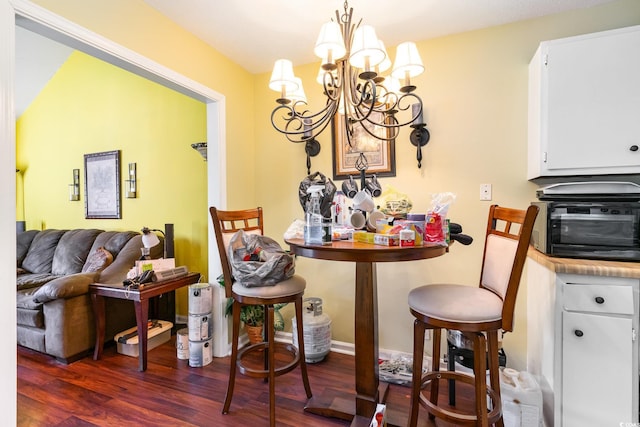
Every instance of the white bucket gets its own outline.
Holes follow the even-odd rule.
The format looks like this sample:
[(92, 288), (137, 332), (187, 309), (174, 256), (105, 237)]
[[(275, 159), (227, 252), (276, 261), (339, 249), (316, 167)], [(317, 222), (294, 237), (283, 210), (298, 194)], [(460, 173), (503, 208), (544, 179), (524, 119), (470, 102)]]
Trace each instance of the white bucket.
[(204, 341), (189, 341), (189, 367), (202, 367), (207, 365), (212, 362), (212, 339)]
[(203, 341), (211, 338), (213, 334), (213, 322), (212, 311), (205, 314), (190, 314), (188, 317), (188, 337), (190, 341)]
[(189, 314), (204, 314), (212, 312), (213, 302), (213, 291), (211, 286), (207, 283), (197, 283), (199, 284), (190, 285), (189, 289), (188, 308)]
[(185, 360), (189, 359), (189, 350), (188, 329), (184, 328), (177, 331), (176, 336), (176, 340), (177, 358), (181, 360)]

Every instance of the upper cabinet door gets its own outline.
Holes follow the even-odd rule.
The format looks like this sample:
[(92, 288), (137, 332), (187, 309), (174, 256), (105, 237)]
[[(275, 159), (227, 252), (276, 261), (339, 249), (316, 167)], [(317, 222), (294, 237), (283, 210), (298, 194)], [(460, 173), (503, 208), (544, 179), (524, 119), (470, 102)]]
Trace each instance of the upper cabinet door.
[(640, 25), (626, 28), (545, 42), (541, 43), (529, 66), (529, 179), (545, 176), (624, 174), (640, 172)]

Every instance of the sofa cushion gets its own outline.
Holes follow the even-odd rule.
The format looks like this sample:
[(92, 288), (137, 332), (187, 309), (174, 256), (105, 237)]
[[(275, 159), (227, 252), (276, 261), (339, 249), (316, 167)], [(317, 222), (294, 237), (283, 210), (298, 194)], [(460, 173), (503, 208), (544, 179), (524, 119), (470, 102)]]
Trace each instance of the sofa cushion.
[(102, 246), (88, 256), (86, 261), (82, 269), (82, 273), (89, 272), (99, 272), (101, 271), (113, 262), (113, 255)]
[(17, 290), (29, 289), (33, 288), (38, 287), (48, 282), (58, 278), (59, 276), (48, 273), (25, 273), (17, 276), (16, 279), (17, 286)]
[(32, 273), (51, 273), (54, 253), (57, 245), (60, 239), (67, 230), (58, 230), (52, 229), (38, 232), (34, 238), (28, 251), (22, 263), (21, 267)]
[(104, 231), (93, 229), (75, 229), (66, 232), (60, 239), (55, 250), (53, 258), (51, 271), (53, 274), (64, 275), (73, 274), (81, 272), (94, 242), (98, 235)]
[(96, 282), (99, 273), (95, 272), (89, 273), (79, 273), (60, 277), (44, 284), (35, 291), (33, 295), (35, 302), (42, 303), (61, 298), (69, 298), (80, 295), (87, 294), (89, 284)]
[(103, 247), (113, 255), (114, 259), (118, 258), (119, 253), (126, 244), (134, 237), (140, 234), (132, 231), (119, 232), (113, 231), (106, 231), (99, 235), (94, 242), (91, 252), (92, 253), (100, 247)]
[(20, 268), (25, 257), (32, 242), (34, 238), (39, 232), (39, 230), (30, 230), (17, 234), (16, 245), (16, 252), (17, 264), (16, 266)]
[(100, 273), (100, 277), (97, 281), (101, 283), (121, 283), (126, 278), (128, 271), (132, 269), (135, 265), (135, 261), (139, 259), (141, 255), (142, 241), (141, 235), (138, 234), (131, 238), (119, 252), (118, 256), (114, 257), (113, 263), (106, 268)]

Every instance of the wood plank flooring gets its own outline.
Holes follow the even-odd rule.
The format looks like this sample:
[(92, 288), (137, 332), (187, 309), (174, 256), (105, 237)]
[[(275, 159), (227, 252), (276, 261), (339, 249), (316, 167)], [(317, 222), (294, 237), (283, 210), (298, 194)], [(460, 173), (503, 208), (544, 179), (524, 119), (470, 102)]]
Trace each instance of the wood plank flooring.
[[(189, 367), (188, 361), (176, 358), (175, 335), (170, 341), (150, 351), (148, 355), (148, 369), (144, 372), (137, 372), (138, 358), (118, 354), (114, 346), (106, 347), (101, 360), (95, 361), (89, 356), (66, 366), (48, 356), (20, 347), (17, 356), (17, 416), (18, 426), (250, 426), (256, 427), (268, 425), (268, 385), (261, 380), (238, 375), (229, 415), (222, 415), (221, 411), (227, 385), (229, 358), (215, 358), (211, 364), (203, 367)], [(306, 398), (298, 369), (276, 379), (277, 406), (276, 415), (279, 426), (350, 426), (349, 422), (323, 417), (303, 412)], [(354, 357), (337, 353), (330, 353), (323, 362), (308, 365), (311, 386), (315, 397), (332, 390), (352, 393), (354, 389)], [(408, 413), (410, 388), (392, 384), (387, 404), (404, 413)], [(459, 387), (458, 405), (472, 407), (471, 393)], [(419, 426), (449, 426), (450, 424), (429, 421), (425, 411), (421, 409)], [(447, 388), (441, 386), (441, 399), (446, 399)]]

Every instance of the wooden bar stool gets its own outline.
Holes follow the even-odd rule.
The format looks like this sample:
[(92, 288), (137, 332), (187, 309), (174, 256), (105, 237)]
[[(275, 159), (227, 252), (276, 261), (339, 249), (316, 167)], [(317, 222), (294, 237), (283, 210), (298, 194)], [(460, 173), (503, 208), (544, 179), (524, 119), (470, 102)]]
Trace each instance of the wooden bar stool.
[[(228, 387), (222, 412), (228, 414), (233, 394), (236, 372), (252, 377), (265, 379), (269, 385), (269, 405), (270, 425), (275, 427), (275, 378), (291, 371), (299, 365), (307, 398), (311, 398), (312, 394), (308, 379), (304, 348), (303, 323), (303, 294), (307, 283), (302, 277), (295, 275), (289, 279), (270, 286), (254, 287), (246, 287), (238, 283), (234, 283), (229, 260), (227, 254), (227, 247), (233, 235), (241, 229), (248, 233), (263, 234), (263, 213), (260, 207), (254, 209), (234, 211), (222, 211), (210, 206), (210, 212), (214, 227), (218, 249), (221, 261), (225, 285), (225, 294), (227, 298), (233, 298), (233, 318), (232, 349)], [(240, 312), (242, 307), (247, 305), (262, 305), (266, 308), (264, 325), (266, 338), (264, 342), (251, 345), (242, 349), (238, 348), (240, 328)], [(275, 343), (274, 320), (274, 305), (282, 303), (294, 303), (297, 325), (298, 348), (290, 344)], [(264, 369), (257, 369), (244, 364), (243, 360), (248, 356), (257, 352), (264, 353)], [(275, 354), (283, 352), (289, 355), (289, 362), (281, 366), (276, 366)]]
[[(409, 426), (416, 426), (420, 404), (425, 407), (431, 418), (435, 417), (461, 425), (472, 425), (487, 426), (491, 424), (503, 425), (500, 392), (498, 352), (498, 334), (500, 330), (508, 332), (513, 330), (513, 318), (517, 293), (538, 208), (531, 205), (526, 211), (500, 207), (493, 204), (489, 213), (479, 286), (470, 286), (450, 284), (436, 284), (423, 286), (413, 289), (409, 294), (408, 300), (410, 311), (415, 318), (414, 327), (413, 377)], [(474, 377), (458, 372), (440, 371), (441, 329), (458, 330), (473, 343)], [(475, 412), (470, 414), (450, 410), (438, 405), (438, 389), (440, 380), (451, 380), (460, 381), (473, 385), (475, 389)], [(423, 375), (424, 334), (427, 329), (433, 330), (432, 370)], [(429, 399), (420, 391), (427, 383), (431, 384)], [(491, 387), (487, 387), (486, 375), (487, 356)], [(489, 409), (487, 402), (487, 394), (492, 402)]]

